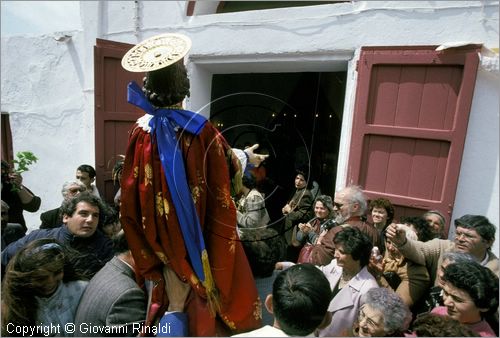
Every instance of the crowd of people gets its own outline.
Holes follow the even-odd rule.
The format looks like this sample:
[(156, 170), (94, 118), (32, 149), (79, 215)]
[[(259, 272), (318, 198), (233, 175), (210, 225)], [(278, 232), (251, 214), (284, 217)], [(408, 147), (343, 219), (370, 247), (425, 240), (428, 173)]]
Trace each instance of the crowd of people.
[[(350, 186), (336, 191), (335, 198), (322, 194), (310, 201), (309, 210), (293, 222), (285, 219), (294, 210), (283, 207), (282, 225), (277, 226), (270, 222), (264, 195), (257, 191), (250, 171), (243, 176), (243, 189), (234, 197), (236, 230), (251, 271), (251, 281), (257, 290), (259, 305), (256, 324), (244, 330), (227, 330), (228, 335), (247, 336), (305, 335), (330, 336), (498, 336), (499, 272), (498, 259), (491, 250), (496, 229), (483, 215), (465, 215), (455, 220), (455, 239), (443, 239), (444, 217), (437, 211), (424, 212), (421, 216), (404, 217), (396, 221), (393, 203), (383, 198), (367, 201), (360, 187)], [(147, 285), (137, 277), (138, 268), (115, 209), (105, 203), (77, 179), (63, 183), (61, 206), (40, 215), (40, 230), (22, 233), (19, 225), (19, 238), (3, 240), (9, 233), (2, 230), (2, 241), (6, 243), (2, 253), (2, 332), (6, 335), (72, 335), (63, 331), (50, 331), (50, 327), (62, 327), (71, 322), (77, 329), (74, 335), (82, 336), (123, 335), (162, 335), (161, 332), (143, 332), (149, 315)], [(185, 316), (169, 335), (191, 335), (184, 298), (179, 298), (180, 305), (175, 310), (169, 306), (169, 324), (181, 315)], [(9, 205), (2, 200), (2, 229), (7, 225)], [(175, 276), (165, 271), (166, 290)], [(292, 240), (288, 242), (285, 225), (292, 227)], [(31, 332), (15, 331), (19, 327), (36, 328)], [(290, 246), (301, 254), (290, 256)], [(175, 304), (176, 297), (169, 295), (169, 304)], [(88, 324), (105, 329), (92, 329)]]
[[(256, 152), (258, 144), (242, 149), (232, 148), (214, 126), (202, 116), (182, 108), (182, 102), (189, 93), (189, 80), (182, 60), (192, 43), (181, 34), (166, 34), (148, 39), (132, 48), (121, 61), (126, 70), (147, 73), (142, 88), (132, 82), (128, 87), (128, 101), (146, 111), (132, 130), (124, 160), (113, 170), (121, 189), (115, 198), (120, 210), (103, 202), (95, 185), (95, 170), (89, 165), (78, 166), (75, 179), (63, 183), (61, 206), (40, 214), (40, 229), (28, 232), (21, 211), (37, 212), (41, 200), (22, 184), (22, 177), (9, 171), (8, 164), (2, 163), (2, 200), (2, 227), (2, 335), (7, 336), (430, 336), (498, 336), (499, 260), (491, 250), (497, 228), (484, 216), (467, 214), (454, 219), (455, 237), (447, 240), (446, 219), (439, 210), (430, 210), (411, 217), (398, 218), (393, 204), (386, 198), (367, 199), (361, 187), (350, 185), (339, 189), (333, 197), (322, 193), (319, 186), (314, 187), (307, 168), (298, 168), (293, 181), (295, 190), (283, 204), (279, 220), (271, 219), (264, 192), (260, 192), (251, 167), (259, 167), (268, 156)], [(156, 51), (154, 61), (136, 62), (152, 50)]]

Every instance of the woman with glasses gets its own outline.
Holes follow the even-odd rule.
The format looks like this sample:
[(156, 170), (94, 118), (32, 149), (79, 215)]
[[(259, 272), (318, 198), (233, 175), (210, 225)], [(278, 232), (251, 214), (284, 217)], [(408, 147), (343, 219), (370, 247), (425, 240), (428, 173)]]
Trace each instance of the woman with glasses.
[(355, 336), (366, 337), (403, 337), (408, 328), (412, 318), (412, 315), (408, 307), (402, 299), (396, 293), (389, 289), (381, 287), (371, 289), (361, 297), (363, 305), (360, 308), (358, 319), (354, 326), (353, 332)]
[[(72, 266), (73, 252), (53, 239), (39, 239), (28, 244), (13, 257), (7, 266), (2, 287), (2, 336), (68, 336), (73, 332), (65, 332), (65, 324), (74, 322), (74, 318), (80, 298), (88, 283), (81, 276)], [(33, 330), (25, 333), (23, 329)]]

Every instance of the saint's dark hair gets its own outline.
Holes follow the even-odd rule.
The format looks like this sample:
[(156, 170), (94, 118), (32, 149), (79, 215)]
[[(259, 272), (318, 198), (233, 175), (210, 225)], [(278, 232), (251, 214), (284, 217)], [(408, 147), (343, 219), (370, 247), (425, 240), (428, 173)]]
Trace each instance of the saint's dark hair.
[(189, 89), (190, 85), (186, 69), (182, 60), (181, 60), (167, 67), (147, 73), (144, 82), (143, 91), (150, 102), (157, 107), (165, 107), (175, 105), (183, 101), (185, 97), (190, 95)]

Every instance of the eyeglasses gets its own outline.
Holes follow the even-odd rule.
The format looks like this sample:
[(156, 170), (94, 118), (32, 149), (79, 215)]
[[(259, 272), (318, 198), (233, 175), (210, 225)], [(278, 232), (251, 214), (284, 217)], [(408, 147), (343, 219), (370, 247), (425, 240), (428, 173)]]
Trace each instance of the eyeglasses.
[(339, 209), (345, 204), (342, 203), (334, 202), (333, 205), (338, 209)]

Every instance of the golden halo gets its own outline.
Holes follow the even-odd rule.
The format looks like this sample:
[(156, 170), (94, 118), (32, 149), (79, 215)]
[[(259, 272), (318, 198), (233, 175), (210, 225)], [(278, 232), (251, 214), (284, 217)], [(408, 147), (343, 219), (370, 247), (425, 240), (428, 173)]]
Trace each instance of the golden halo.
[(123, 68), (131, 72), (147, 72), (157, 70), (168, 66), (182, 59), (187, 53), (191, 46), (191, 40), (185, 35), (174, 33), (166, 33), (151, 37), (132, 47), (123, 57), (121, 63)]

